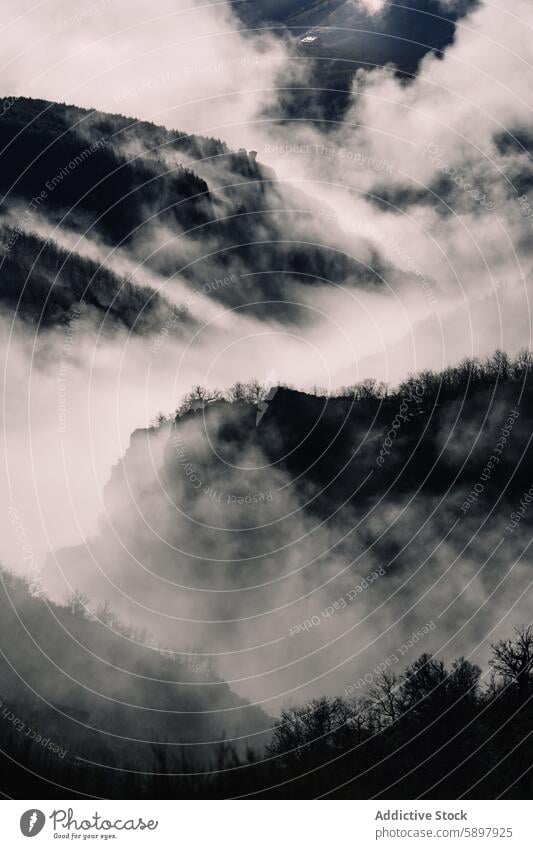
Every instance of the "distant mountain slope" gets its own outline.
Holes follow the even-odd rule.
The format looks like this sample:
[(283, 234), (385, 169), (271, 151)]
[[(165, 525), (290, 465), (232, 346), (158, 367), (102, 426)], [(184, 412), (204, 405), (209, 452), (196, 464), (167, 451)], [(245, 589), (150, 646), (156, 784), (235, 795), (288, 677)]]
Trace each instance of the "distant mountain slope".
[[(418, 619), (403, 609), (404, 582), (413, 594), (443, 590), (442, 604), (449, 602), (444, 579), (453, 560), (461, 587), (486, 559), (490, 560), (478, 578), (483, 594), (490, 594), (526, 540), (533, 518), (525, 510), (516, 533), (507, 527), (531, 484), (533, 385), (530, 354), (513, 361), (498, 353), (488, 363), (466, 362), (441, 374), (424, 373), (407, 381), (392, 393), (368, 383), (346, 391), (345, 397), (326, 398), (280, 388), (260, 406), (242, 401), (218, 401), (152, 429), (135, 431), (125, 456), (114, 469), (105, 492), (105, 512), (98, 533), (84, 545), (62, 550), (47, 562), (44, 581), (54, 595), (64, 592), (65, 580), (79, 580), (81, 589), (93, 597), (110, 592), (110, 601), (127, 619), (133, 614), (130, 599), (153, 598), (153, 606), (142, 611), (142, 620), (148, 629), (168, 633), (167, 615), (175, 617), (170, 633), (179, 644), (189, 641), (217, 652), (217, 671), (227, 680), (244, 681), (242, 693), (252, 693), (257, 672), (263, 671), (271, 693), (296, 686), (290, 674), (296, 644), (287, 639), (291, 623), (300, 622), (327, 605), (332, 595), (349, 591), (354, 582), (382, 567), (385, 573), (374, 592), (387, 600), (387, 616), (401, 616), (402, 627), (416, 629)], [(455, 617), (471, 615), (469, 594), (459, 596)], [(490, 533), (480, 534), (485, 522), (500, 530), (505, 546)], [(514, 589), (511, 582), (497, 594), (501, 603)], [(317, 627), (306, 640), (325, 640), (325, 634)], [(348, 624), (359, 614), (356, 606), (344, 614)], [(480, 619), (496, 614), (489, 605), (478, 614)]]
[[(43, 101), (15, 97), (0, 118), (0, 215), (4, 228), (4, 273), (9, 275), (6, 300), (12, 303), (28, 270), (29, 240), (20, 239), (56, 227), (59, 241), (62, 233), (82, 236), (94, 246), (125, 250), (133, 264), (146, 263), (136, 278), (142, 289), (143, 275), (151, 270), (171, 282), (176, 275), (198, 291), (208, 282), (233, 274), (231, 287), (212, 287), (211, 297), (231, 308), (244, 304), (259, 316), (273, 314), (280, 321), (290, 321), (299, 310), (293, 305), (295, 288), (322, 285), (380, 287), (385, 264), (376, 257), (372, 270), (359, 260), (331, 247), (323, 238), (320, 226), (309, 214), (312, 204), (300, 193), (277, 183), (274, 172), (257, 162), (255, 151), (230, 151), (222, 141), (171, 131), (147, 122)], [(23, 304), (26, 315), (40, 313), (44, 257), (26, 291)], [(50, 305), (50, 314), (64, 310), (69, 267), (81, 269), (83, 262), (72, 257), (64, 271), (61, 303)], [(121, 297), (139, 303), (147, 293), (128, 288)], [(130, 307), (123, 316), (116, 319), (133, 327), (134, 317)], [(139, 317), (145, 327), (151, 315)], [(82, 277), (94, 272), (86, 265)], [(107, 288), (115, 286), (107, 273)], [(81, 284), (73, 279), (73, 291)], [(37, 303), (30, 304), (33, 292)]]
[[(118, 781), (137, 780), (121, 769), (146, 770), (146, 738), (198, 743), (225, 732), (261, 747), (269, 727), (267, 715), (237, 699), (220, 679), (226, 677), (234, 690), (248, 684), (267, 699), (305, 701), (306, 661), (311, 658), (310, 681), (327, 694), (329, 675), (341, 667), (348, 685), (373, 667), (361, 665), (358, 654), (368, 635), (359, 625), (373, 618), (378, 635), (397, 622), (408, 635), (430, 622), (437, 644), (425, 643), (421, 663), (428, 663), (436, 645), (448, 646), (474, 618), (472, 642), (493, 631), (504, 615), (527, 612), (531, 572), (529, 563), (533, 401), (533, 358), (525, 351), (513, 360), (500, 352), (484, 362), (469, 360), (438, 374), (427, 372), (412, 377), (392, 392), (368, 380), (331, 399), (279, 387), (254, 404), (239, 387), (225, 400), (194, 404), (155, 427), (135, 431), (125, 456), (113, 469), (105, 494), (105, 512), (97, 534), (82, 545), (54, 552), (43, 571), (44, 586), (60, 596), (70, 586), (111, 602), (96, 609), (97, 622), (85, 617), (78, 597), (65, 609), (31, 596), (23, 584), (5, 575), (0, 620), (5, 631), (0, 696), (9, 711), (83, 759), (70, 786), (94, 788), (94, 762), (109, 793), (119, 793), (108, 775), (109, 763), (120, 764)], [(116, 625), (113, 608), (140, 626), (153, 624), (157, 638), (181, 651), (190, 645), (235, 677), (206, 675), (201, 659), (188, 666), (163, 656), (134, 629)], [(158, 772), (172, 774), (188, 770), (180, 749), (159, 751), (157, 745), (148, 747)], [(17, 752), (21, 737), (7, 724), (0, 725), (9, 752)], [(70, 719), (56, 719), (57, 711), (23, 695), (30, 686)], [(349, 592), (353, 600), (330, 619), (334, 601)], [(376, 569), (380, 571), (360, 595), (352, 594)], [(70, 725), (87, 729), (72, 743)], [(202, 757), (201, 747), (190, 746), (185, 754)], [(294, 639), (289, 635), (296, 622), (305, 624)], [(446, 620), (437, 616), (442, 607), (454, 609)], [(345, 686), (340, 676), (332, 683), (339, 693)], [(331, 638), (338, 627), (343, 643)], [(217, 755), (210, 744), (203, 756)]]
[[(119, 326), (136, 333), (155, 333), (173, 312), (173, 307), (167, 299), (150, 287), (135, 284), (117, 275), (106, 267), (76, 253), (61, 249), (53, 242), (22, 232), (14, 238), (11, 231), (5, 227), (0, 230), (0, 273), (3, 283), (0, 289), (0, 304), (25, 321), (37, 324), (40, 329), (64, 325), (74, 318), (74, 313), (81, 313), (103, 331), (112, 331)], [(191, 325), (191, 319), (183, 314), (182, 325)]]
[[(56, 764), (72, 777), (71, 788), (74, 792), (82, 774), (83, 761), (104, 762), (122, 769), (158, 770), (158, 743), (170, 743), (176, 760), (202, 762), (214, 755), (216, 741), (269, 729), (271, 720), (260, 710), (249, 706), (211, 673), (203, 658), (173, 656), (160, 650), (155, 642), (136, 628), (120, 624), (106, 604), (85, 609), (83, 600), (72, 595), (67, 606), (59, 606), (35, 595), (23, 582), (0, 569), (0, 629), (2, 637), (0, 663), (0, 748), (16, 754), (22, 766), (29, 759), (34, 770), (41, 763)], [(60, 747), (60, 761), (50, 756), (49, 747), (37, 745), (20, 729), (21, 724)], [(266, 741), (267, 735), (258, 733), (257, 740)]]
[[(187, 227), (203, 222), (211, 215), (207, 184), (201, 178), (179, 165), (169, 170), (163, 162), (141, 156), (127, 156), (124, 151), (126, 140), (137, 141), (139, 137), (127, 131), (128, 122), (108, 116), (95, 117), (91, 111), (20, 98), (0, 117), (0, 189), (4, 194), (4, 203), (17, 196), (28, 200), (49, 217), (68, 216), (63, 226), (93, 226), (107, 241), (116, 242), (129, 238), (133, 230), (141, 226), (148, 215), (165, 210), (164, 217), (170, 222), (178, 223), (185, 215)], [(145, 140), (151, 141), (158, 132), (155, 127)], [(121, 132), (127, 135), (120, 140)]]

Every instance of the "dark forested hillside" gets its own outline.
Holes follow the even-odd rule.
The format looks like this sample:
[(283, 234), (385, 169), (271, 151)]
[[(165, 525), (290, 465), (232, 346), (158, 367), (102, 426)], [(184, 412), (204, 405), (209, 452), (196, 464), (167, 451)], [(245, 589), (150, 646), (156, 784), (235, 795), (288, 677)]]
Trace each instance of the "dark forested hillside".
[[(465, 535), (492, 514), (504, 522), (529, 486), (532, 453), (533, 387), (530, 355), (525, 351), (512, 360), (499, 351), (485, 362), (469, 360), (440, 374), (426, 372), (410, 378), (393, 391), (370, 381), (348, 388), (338, 397), (312, 395), (281, 387), (271, 389), (265, 402), (259, 384), (246, 395), (246, 389), (190, 400), (193, 409), (182, 408), (176, 417), (162, 417), (160, 426), (135, 432), (126, 455), (113, 470), (105, 495), (109, 521), (129, 533), (139, 512), (146, 517), (146, 527), (137, 527), (127, 556), (116, 547), (109, 529), (102, 525), (102, 536), (91, 543), (115, 575), (128, 575), (133, 550), (142, 561), (148, 553), (156, 573), (168, 579), (180, 574), (185, 583), (210, 581), (209, 553), (228, 540), (207, 519), (214, 500), (220, 513), (218, 527), (248, 527), (243, 551), (263, 550), (269, 522), (275, 522), (281, 537), (294, 533), (291, 505), (312, 521), (336, 520), (340, 537), (343, 528), (357, 527), (358, 544), (372, 544), (385, 560), (395, 559), (397, 572), (411, 567), (402, 542), (413, 523), (413, 495), (432, 513), (437, 528), (457, 519)], [(66, 572), (88, 577), (84, 590), (90, 591), (92, 570), (88, 553), (78, 552), (85, 565), (82, 569), (73, 551), (59, 557)], [(379, 532), (384, 504), (399, 510), (398, 520)], [(187, 553), (180, 552), (198, 520), (208, 523)], [(216, 573), (230, 581), (236, 566), (220, 564)], [(170, 535), (178, 549), (174, 551), (161, 541)], [(359, 516), (376, 518), (373, 532), (368, 521), (358, 521)], [(269, 517), (264, 531), (259, 521)], [(134, 568), (135, 580), (145, 580)], [(521, 530), (530, 522), (526, 515)]]
[[(206, 745), (211, 741), (238, 738), (234, 751), (246, 751), (240, 740), (266, 740), (272, 720), (258, 708), (251, 707), (232, 693), (227, 685), (212, 674), (205, 657), (167, 652), (148, 633), (119, 621), (107, 604), (94, 605), (73, 591), (61, 606), (52, 603), (31, 587), (3, 570), (0, 574), (0, 626), (2, 645), (0, 661), (0, 759), (12, 778), (11, 795), (58, 796), (58, 784), (65, 793), (97, 795), (108, 792), (112, 783), (109, 770), (100, 773), (89, 764), (107, 763), (123, 770), (154, 772), (189, 763), (199, 770), (216, 756), (216, 745)], [(153, 794), (156, 783), (148, 778), (144, 779), (147, 794)]]
[[(7, 227), (0, 231), (3, 244), (0, 248), (0, 274), (2, 278), (0, 301), (12, 314), (42, 329), (65, 325), (83, 311), (84, 318), (91, 320), (104, 331), (112, 332), (120, 327), (139, 333), (157, 332), (173, 311), (172, 306), (166, 298), (148, 286), (139, 285), (117, 275), (104, 265), (83, 257), (75, 252), (63, 250), (52, 241), (22, 232), (14, 238)], [(190, 325), (190, 321), (184, 314), (181, 321)]]
[[(428, 495), (445, 495), (452, 492), (460, 505), (460, 492), (468, 491), (496, 447), (498, 457), (483, 487), (483, 502), (511, 500), (529, 484), (531, 453), (531, 423), (533, 419), (533, 384), (531, 355), (524, 350), (514, 359), (499, 351), (485, 361), (467, 360), (440, 373), (427, 371), (413, 376), (393, 390), (372, 380), (344, 388), (339, 395), (311, 394), (279, 386), (271, 390), (271, 397), (261, 402), (261, 387), (257, 387), (258, 401), (253, 400), (254, 390), (237, 392), (215, 394), (208, 402), (190, 400), (191, 410), (182, 407), (175, 419), (167, 444), (166, 465), (168, 476), (177, 475), (180, 464), (172, 445), (193, 426), (195, 436), (194, 451), (202, 458), (207, 454), (202, 447), (210, 442), (220, 448), (220, 454), (211, 452), (208, 462), (194, 458), (205, 478), (221, 475), (228, 457), (260, 450), (268, 461), (267, 475), (277, 468), (288, 474), (298, 488), (311, 495), (307, 506), (318, 512), (331, 511), (349, 501), (359, 505), (378, 497), (384, 490), (401, 498), (418, 491)], [(260, 426), (256, 425), (258, 403), (262, 404)], [(244, 470), (241, 475), (243, 486), (247, 478)], [(170, 426), (167, 418), (162, 431)]]
[[(290, 793), (306, 797), (328, 792), (350, 795), (380, 794), (410, 798), (424, 791), (438, 798), (452, 794), (459, 755), (473, 759), (463, 790), (489, 795), (516, 779), (510, 795), (521, 795), (524, 785), (517, 772), (520, 756), (505, 757), (532, 719), (529, 699), (503, 679), (489, 686), (487, 651), (478, 656), (485, 669), (482, 681), (473, 660), (445, 667), (432, 648), (454, 640), (456, 623), (468, 620), (477, 595), (452, 587), (482, 587), (483, 598), (498, 593), (502, 606), (519, 591), (501, 583), (509, 568), (530, 569), (521, 553), (532, 519), (528, 512), (533, 404), (530, 354), (524, 352), (512, 360), (499, 352), (484, 362), (469, 360), (440, 374), (425, 373), (414, 376), (394, 390), (368, 380), (335, 397), (308, 394), (281, 387), (264, 390), (259, 384), (237, 385), (225, 394), (193, 391), (175, 415), (161, 416), (157, 425), (133, 434), (126, 456), (114, 467), (105, 495), (106, 512), (97, 535), (82, 547), (65, 549), (50, 557), (42, 578), (57, 597), (75, 582), (90, 597), (105, 597), (121, 616), (158, 630), (160, 637), (183, 644), (225, 646), (217, 671), (231, 683), (263, 670), (262, 653), (245, 651), (232, 661), (243, 640), (242, 622), (253, 621), (253, 645), (275, 634), (279, 687), (289, 686), (294, 659), (329, 644), (332, 595), (349, 594), (350, 574), (332, 575), (331, 545), (341, 562), (359, 559), (359, 574), (370, 575), (371, 588), (335, 615), (340, 628), (356, 659), (347, 660), (328, 689), (346, 696), (311, 700), (307, 708), (288, 708), (268, 750), (276, 762), (252, 768), (257, 784), (235, 775), (230, 790), (220, 788), (214, 775), (202, 791), (209, 794), (260, 792), (265, 782), (296, 781)], [(402, 610), (401, 642), (422, 630), (429, 649), (418, 662), (396, 649), (374, 666), (357, 658), (365, 638), (357, 629), (371, 615), (381, 629), (384, 598), (392, 621)], [(298, 574), (303, 561), (292, 552), (293, 539), (312, 535), (312, 573), (292, 579), (282, 596), (277, 587), (289, 568)], [(164, 584), (156, 617), (124, 598), (153, 598), (153, 581)], [(446, 625), (434, 612), (452, 598), (456, 610)], [(488, 633), (501, 607), (477, 611)], [(411, 613), (402, 612), (411, 593), (417, 605), (427, 594), (428, 604)], [(314, 585), (325, 586), (313, 604), (291, 597), (315, 592)], [(495, 522), (504, 544), (496, 543), (496, 530), (478, 539), (478, 530)], [(371, 685), (380, 685), (380, 702), (368, 701)], [(448, 546), (441, 559), (434, 541), (445, 538)], [(400, 688), (387, 708), (385, 688)], [(302, 683), (290, 703), (306, 701)], [(175, 618), (170, 628), (161, 625), (161, 614)], [(265, 604), (270, 611), (266, 630), (261, 617)], [(320, 529), (325, 519), (330, 523), (328, 541)], [(494, 732), (494, 746), (484, 747), (484, 739)], [(457, 429), (453, 450), (448, 434)], [(411, 639), (414, 653), (422, 636)], [(334, 576), (336, 591), (326, 588)]]
[[(37, 599), (5, 572), (1, 574), (2, 631), (10, 634), (9, 647), (2, 651), (0, 705), (0, 763), (10, 776), (10, 798), (68, 796), (108, 798), (230, 798), (235, 797), (290, 798), (495, 798), (530, 798), (532, 785), (531, 768), (527, 764), (527, 742), (533, 727), (533, 633), (530, 627), (517, 628), (512, 636), (491, 645), (491, 679), (482, 683), (480, 667), (461, 657), (448, 664), (426, 652), (397, 672), (383, 667), (372, 675), (364, 696), (347, 689), (344, 697), (315, 699), (301, 706), (284, 710), (275, 722), (234, 699), (226, 686), (184, 663), (158, 658), (159, 652), (138, 648), (143, 635), (117, 622), (108, 608), (99, 608), (92, 623), (81, 599), (72, 596), (68, 607), (60, 608)], [(189, 741), (206, 733), (220, 734), (218, 723), (228, 715), (241, 729), (255, 725), (251, 748), (243, 756), (241, 743), (218, 741), (200, 753)], [(152, 699), (155, 672), (161, 699), (160, 708), (142, 708), (143, 687), (149, 687)], [(206, 708), (199, 682), (219, 692), (214, 715)], [(111, 689), (103, 687), (100, 666), (107, 664), (116, 676)], [(30, 664), (28, 640), (39, 641), (39, 658)], [(70, 639), (65, 657), (65, 633)]]
[[(128, 127), (133, 121), (115, 120), (114, 116), (97, 116), (91, 111), (18, 98), (0, 119), (0, 152), (1, 167), (0, 189), (4, 194), (4, 205), (18, 197), (25, 199), (54, 219), (65, 216), (64, 225), (93, 229), (110, 244), (131, 238), (132, 232), (141, 226), (150, 213), (160, 215), (170, 223), (181, 223), (185, 230), (212, 218), (206, 182), (177, 163), (169, 170), (162, 159), (143, 157), (143, 153), (156, 136), (160, 146), (165, 144), (154, 126), (142, 145), (134, 132), (128, 135)], [(139, 143), (137, 154), (125, 154), (129, 143)], [(143, 131), (137, 124), (137, 134)]]
[[(85, 239), (95, 249), (126, 251), (131, 262), (144, 262), (134, 284), (121, 293), (117, 320), (132, 327), (137, 315), (142, 326), (158, 308), (142, 287), (151, 270), (171, 282), (181, 276), (192, 289), (201, 289), (207, 282), (232, 274), (232, 286), (212, 288), (211, 296), (230, 308), (248, 303), (248, 310), (261, 316), (269, 314), (281, 321), (291, 321), (302, 312), (293, 304), (295, 288), (321, 285), (381, 287), (388, 265), (376, 255), (371, 266), (328, 245), (310, 215), (307, 201), (300, 193), (279, 185), (272, 170), (258, 163), (255, 152), (231, 151), (220, 141), (168, 130), (144, 121), (25, 98), (11, 98), (0, 116), (0, 173), (1, 211), (4, 228), (4, 258), (2, 270), (8, 304), (18, 300), (22, 279), (29, 277), (22, 303), (23, 314), (40, 313), (45, 277), (42, 254), (37, 268), (32, 266), (36, 243), (21, 237), (50, 232), (52, 240), (60, 240), (66, 232)], [(88, 278), (87, 296), (98, 302), (103, 286), (109, 292), (116, 287), (107, 271), (87, 268), (78, 276), (82, 261), (69, 256), (74, 278)], [(61, 283), (51, 291), (45, 318), (61, 313), (70, 297)], [(79, 282), (72, 282), (72, 290), (86, 287)], [(32, 288), (36, 296), (32, 306)]]

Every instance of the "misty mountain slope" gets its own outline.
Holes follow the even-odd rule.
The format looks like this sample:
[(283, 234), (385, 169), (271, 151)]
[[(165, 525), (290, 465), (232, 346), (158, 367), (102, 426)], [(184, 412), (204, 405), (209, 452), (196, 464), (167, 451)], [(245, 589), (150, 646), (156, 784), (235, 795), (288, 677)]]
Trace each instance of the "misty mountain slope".
[[(156, 333), (173, 312), (172, 303), (149, 286), (142, 286), (120, 277), (108, 268), (74, 252), (67, 252), (51, 241), (45, 240), (34, 234), (18, 233), (13, 237), (5, 226), (0, 232), (3, 244), (0, 250), (0, 276), (2, 280), (0, 302), (7, 311), (28, 322), (37, 324), (40, 330), (64, 325), (82, 313), (84, 318), (104, 332), (111, 332), (119, 327), (138, 333)], [(181, 324), (193, 326), (192, 319), (182, 314)]]
[[(344, 397), (319, 397), (280, 387), (269, 402), (259, 426), (255, 426), (256, 408), (222, 403), (209, 406), (200, 414), (191, 414), (206, 445), (216, 446), (218, 458), (206, 449), (200, 460), (200, 471), (222, 465), (238, 451), (244, 455), (260, 448), (268, 461), (268, 470), (280, 468), (305, 491), (306, 487), (316, 490), (317, 496), (312, 502), (321, 511), (350, 496), (359, 500), (386, 490), (394, 494), (414, 492), (445, 493), (451, 485), (467, 485), (477, 465), (483, 461), (493, 442), (497, 443), (499, 430), (512, 410), (520, 411), (513, 432), (513, 443), (508, 445), (488, 486), (501, 493), (504, 479), (509, 477), (508, 498), (528, 482), (529, 438), (533, 408), (533, 387), (526, 353), (514, 362), (498, 352), (486, 365), (471, 360), (441, 373), (426, 372), (408, 379), (394, 392), (388, 394), (372, 382), (346, 390)], [(176, 421), (176, 434), (187, 427), (187, 417)], [(385, 447), (384, 441), (390, 432), (395, 444)]]
[[(215, 683), (206, 671), (162, 658), (159, 652), (142, 650), (122, 638), (141, 639), (141, 635), (115, 621), (108, 607), (97, 613), (108, 629), (86, 618), (79, 598), (62, 609), (30, 594), (26, 585), (1, 571), (0, 627), (7, 636), (0, 658), (0, 766), (10, 776), (9, 798), (57, 798), (60, 792), (68, 797), (134, 798), (233, 798), (237, 797), (284, 798), (290, 786), (291, 798), (307, 798), (325, 794), (335, 798), (448, 798), (459, 792), (466, 798), (530, 798), (531, 778), (523, 767), (524, 749), (532, 726), (531, 675), (523, 682), (500, 673), (485, 687), (479, 667), (460, 656), (451, 663), (423, 652), (390, 678), (376, 679), (371, 697), (321, 698), (285, 709), (275, 722), (253, 709), (257, 732), (250, 740), (256, 751), (246, 751), (241, 743), (218, 742), (204, 748), (174, 745), (188, 739), (180, 734), (217, 733), (217, 714), (169, 716), (172, 710), (198, 710), (203, 704), (198, 681)], [(250, 712), (222, 686), (221, 704), (230, 705), (239, 718)], [(147, 709), (141, 713), (120, 704), (124, 698), (147, 699)], [(126, 689), (116, 667), (124, 663), (138, 679)], [(144, 715), (160, 704), (169, 704), (169, 715), (159, 713), (151, 725)], [(112, 699), (110, 706), (88, 688), (105, 686)], [(80, 666), (83, 645), (95, 653)], [(183, 684), (164, 687), (177, 672)], [(165, 688), (172, 692), (170, 703), (158, 698)], [(56, 668), (43, 655), (44, 651), (59, 663)], [(106, 721), (112, 712), (118, 724)], [(390, 679), (395, 686), (392, 694), (387, 688)]]
[(5, 193), (4, 202), (19, 197), (30, 201), (37, 197), (37, 208), (52, 218), (68, 215), (63, 226), (93, 227), (108, 241), (114, 242), (130, 238), (131, 231), (141, 226), (148, 214), (173, 206), (166, 215), (170, 223), (180, 222), (186, 204), (186, 226), (192, 226), (206, 220), (211, 215), (207, 185), (197, 175), (177, 164), (170, 174), (162, 162), (148, 158), (127, 156), (115, 140), (115, 133), (122, 131), (110, 115), (108, 121), (94, 122), (94, 128), (79, 122), (79, 115), (89, 119), (94, 114), (88, 111), (57, 107), (48, 115), (48, 103), (18, 98), (0, 119), (0, 160), (2, 167), (0, 190)]
[(163, 126), (146, 121), (137, 120), (120, 114), (110, 114), (66, 104), (27, 98), (15, 98), (16, 114), (12, 115), (12, 119), (18, 126), (20, 130), (30, 124), (36, 124), (35, 129), (51, 134), (59, 132), (91, 140), (98, 135), (107, 139), (113, 138), (113, 143), (125, 153), (133, 151), (137, 145), (138, 152), (146, 146), (156, 151), (167, 148), (186, 153), (190, 156), (200, 159), (229, 153), (229, 149), (225, 142), (214, 138), (187, 133), (179, 130), (170, 130)]
[[(4, 192), (2, 210), (5, 226), (13, 230), (7, 241), (9, 251), (21, 232), (27, 233), (60, 224), (60, 233), (82, 233), (96, 251), (103, 245), (127, 251), (132, 263), (146, 263), (139, 281), (151, 271), (167, 279), (170, 287), (177, 276), (195, 290), (223, 277), (231, 277), (231, 285), (211, 287), (210, 296), (231, 308), (246, 304), (249, 311), (261, 317), (270, 313), (283, 322), (306, 314), (290, 303), (314, 284), (369, 288), (382, 286), (388, 264), (377, 256), (372, 266), (328, 243), (316, 218), (310, 214), (313, 205), (303, 193), (277, 183), (274, 172), (257, 162), (254, 153), (230, 150), (219, 141), (172, 132), (147, 122), (18, 97), (0, 118), (0, 191)], [(283, 311), (275, 301), (285, 301)], [(20, 254), (13, 250), (13, 263)]]
[[(46, 562), (43, 585), (56, 597), (73, 581), (92, 598), (109, 601), (126, 620), (133, 619), (176, 646), (195, 644), (211, 656), (217, 673), (243, 696), (278, 701), (284, 692), (334, 694), (373, 664), (373, 644), (384, 630), (392, 646), (453, 601), (455, 614), (440, 623), (434, 649), (448, 637), (459, 651), (513, 602), (521, 612), (530, 571), (524, 547), (533, 517), (525, 508), (514, 529), (516, 514), (531, 484), (533, 388), (530, 357), (525, 354), (513, 361), (498, 353), (487, 363), (468, 362), (439, 374), (425, 373), (407, 381), (391, 394), (368, 382), (334, 399), (279, 388), (264, 409), (248, 403), (220, 401), (155, 428), (135, 432), (123, 460), (112, 471), (98, 533), (81, 546), (60, 550)], [(320, 613), (370, 574), (383, 576), (332, 621)], [(296, 640), (290, 640), (294, 624), (316, 616), (321, 624)], [(470, 619), (470, 629), (455, 634), (454, 623)], [(494, 598), (472, 619), (472, 609), (485, 598)], [(505, 580), (512, 566), (513, 580)]]
[[(208, 662), (201, 657), (166, 654), (141, 630), (121, 624), (107, 605), (98, 607), (95, 613), (83, 608), (83, 600), (72, 596), (68, 605), (59, 606), (28, 591), (28, 585), (2, 570), (0, 594), (2, 649), (0, 661), (0, 704), (43, 733), (61, 742), (63, 748), (72, 749), (67, 760), (72, 761), (77, 755), (109, 760), (110, 754), (131, 767), (152, 757), (151, 742), (190, 743), (186, 748), (175, 747), (176, 754), (202, 759), (212, 754), (213, 749), (201, 744), (267, 730), (270, 725), (270, 719), (257, 708), (249, 707), (210, 671)], [(0, 734), (6, 730), (4, 721)]]

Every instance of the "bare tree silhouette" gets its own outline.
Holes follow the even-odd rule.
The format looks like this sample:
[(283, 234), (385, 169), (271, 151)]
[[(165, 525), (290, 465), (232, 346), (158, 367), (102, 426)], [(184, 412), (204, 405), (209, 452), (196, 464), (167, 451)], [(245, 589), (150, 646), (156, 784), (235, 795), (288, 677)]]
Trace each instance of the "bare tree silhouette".
[(508, 682), (515, 682), (520, 698), (525, 701), (532, 692), (533, 640), (533, 628), (529, 626), (523, 626), (515, 629), (516, 638), (512, 639), (501, 640), (491, 646), (493, 656), (490, 661), (491, 668)]

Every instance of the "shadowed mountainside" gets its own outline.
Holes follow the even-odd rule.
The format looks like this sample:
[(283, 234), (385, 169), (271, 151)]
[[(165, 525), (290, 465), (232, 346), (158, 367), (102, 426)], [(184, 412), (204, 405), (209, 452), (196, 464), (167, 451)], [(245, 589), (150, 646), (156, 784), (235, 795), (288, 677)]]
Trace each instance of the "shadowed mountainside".
[[(9, 98), (0, 119), (0, 180), (3, 254), (2, 275), (9, 280), (1, 301), (13, 309), (24, 279), (28, 278), (22, 309), (25, 318), (32, 309), (40, 313), (43, 264), (63, 264), (64, 256), (50, 258), (55, 246), (48, 244), (35, 269), (33, 265), (39, 237), (64, 247), (67, 236), (73, 246), (65, 272), (75, 283), (74, 289), (87, 286), (108, 289), (107, 302), (118, 284), (110, 279), (115, 264), (143, 265), (122, 291), (115, 318), (130, 327), (138, 314), (141, 325), (156, 308), (148, 286), (153, 289), (152, 273), (163, 296), (175, 277), (182, 279), (191, 290), (200, 290), (205, 283), (232, 274), (232, 286), (213, 288), (212, 297), (231, 308), (252, 302), (248, 309), (259, 317), (270, 315), (280, 321), (305, 320), (306, 312), (291, 304), (296, 286), (333, 285), (380, 287), (388, 265), (376, 255), (371, 267), (329, 245), (310, 216), (309, 202), (300, 192), (278, 184), (272, 171), (257, 161), (255, 152), (231, 151), (221, 141), (168, 130), (144, 121), (28, 98)], [(64, 286), (50, 286), (47, 310), (50, 315), (64, 310)], [(88, 248), (108, 267), (98, 272), (85, 262)]]
[[(143, 631), (120, 622), (107, 604), (91, 606), (86, 598), (72, 593), (67, 604), (55, 605), (19, 579), (2, 570), (0, 590), (1, 653), (0, 660), (0, 736), (3, 752), (18, 759), (22, 766), (12, 772), (28, 788), (33, 780), (24, 773), (24, 764), (37, 771), (58, 770), (66, 790), (83, 782), (88, 762), (114, 764), (130, 770), (156, 771), (170, 754), (176, 761), (206, 764), (213, 758), (217, 741), (236, 738), (235, 749), (244, 753), (248, 734), (253, 742), (265, 741), (272, 722), (267, 715), (238, 698), (211, 671), (207, 659), (192, 653), (179, 655), (166, 651)], [(57, 788), (49, 787), (46, 795), (57, 796)]]

